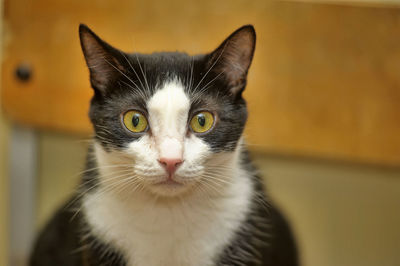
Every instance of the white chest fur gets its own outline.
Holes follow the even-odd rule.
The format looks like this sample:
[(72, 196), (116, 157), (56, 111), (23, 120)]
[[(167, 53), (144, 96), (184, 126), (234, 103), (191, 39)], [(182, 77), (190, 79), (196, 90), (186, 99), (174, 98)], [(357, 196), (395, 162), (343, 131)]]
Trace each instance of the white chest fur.
[(177, 200), (165, 202), (160, 199), (156, 200), (146, 194), (137, 194), (128, 200), (123, 200), (115, 195), (110, 193), (95, 192), (86, 196), (84, 200), (84, 212), (93, 230), (102, 240), (113, 244), (123, 251), (129, 266), (159, 266), (163, 265), (202, 266), (212, 265), (216, 255), (231, 241), (235, 231), (244, 219), (248, 211), (252, 187), (249, 179), (244, 171), (238, 171), (237, 176), (232, 179), (232, 183), (221, 196), (206, 196), (195, 193)]

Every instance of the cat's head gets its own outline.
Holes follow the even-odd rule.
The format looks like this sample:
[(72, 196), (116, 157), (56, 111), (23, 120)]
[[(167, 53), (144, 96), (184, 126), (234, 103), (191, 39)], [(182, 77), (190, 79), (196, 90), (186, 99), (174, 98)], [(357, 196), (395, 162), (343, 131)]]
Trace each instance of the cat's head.
[(247, 109), (242, 93), (246, 85), (247, 74), (254, 52), (256, 35), (253, 27), (249, 25), (241, 27), (233, 33), (212, 53), (192, 56), (177, 52), (168, 52), (148, 54), (126, 53), (114, 48), (102, 40), (85, 25), (80, 25), (79, 31), (82, 48), (90, 73), (90, 80), (94, 93), (90, 109), (90, 117), (95, 133), (95, 155), (100, 168), (102, 182), (111, 188), (117, 184), (133, 193), (138, 188), (163, 196), (177, 196), (196, 188), (205, 190), (209, 188), (219, 190), (230, 182), (229, 178), (237, 171), (239, 149), (242, 134), (247, 118)]

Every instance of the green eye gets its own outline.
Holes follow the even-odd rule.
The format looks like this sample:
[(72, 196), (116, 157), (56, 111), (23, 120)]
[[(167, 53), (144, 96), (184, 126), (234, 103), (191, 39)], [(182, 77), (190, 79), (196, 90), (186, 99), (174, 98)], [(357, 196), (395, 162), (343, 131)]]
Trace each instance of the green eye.
[(147, 120), (145, 116), (139, 112), (134, 110), (133, 110), (126, 112), (123, 117), (123, 122), (126, 128), (130, 131), (136, 133), (144, 132), (147, 128), (148, 124)]
[(194, 116), (193, 117), (190, 122), (190, 126), (194, 132), (199, 133), (203, 133), (209, 130), (210, 130), (214, 123), (214, 115), (209, 112), (203, 111), (205, 112), (200, 112), (198, 113)]

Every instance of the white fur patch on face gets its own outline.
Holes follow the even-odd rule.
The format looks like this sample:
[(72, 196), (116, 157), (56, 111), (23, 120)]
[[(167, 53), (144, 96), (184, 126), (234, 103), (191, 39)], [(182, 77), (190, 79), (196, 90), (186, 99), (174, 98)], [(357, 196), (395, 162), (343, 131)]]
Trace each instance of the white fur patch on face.
[[(162, 158), (171, 159), (176, 159), (182, 161), (174, 175), (174, 180), (185, 186), (151, 186), (151, 190), (156, 193), (162, 195), (174, 195), (184, 191), (192, 185), (196, 178), (201, 176), (204, 160), (210, 153), (208, 145), (192, 134), (188, 135), (188, 118), (190, 106), (190, 101), (184, 90), (183, 85), (176, 79), (163, 85), (163, 87), (157, 91), (149, 101), (147, 106), (152, 136), (148, 141), (153, 142), (147, 146), (152, 146), (156, 151), (153, 158), (146, 157), (148, 160), (146, 164), (155, 172), (157, 168), (162, 172), (158, 178), (159, 181), (164, 181), (166, 175), (164, 167), (159, 164), (158, 160)], [(138, 143), (132, 143), (131, 148), (138, 149)], [(145, 171), (141, 171), (141, 174), (146, 175)], [(136, 165), (139, 167), (140, 163)]]
[[(177, 81), (173, 81), (166, 84), (152, 96), (147, 105), (152, 132), (157, 142), (160, 143), (174, 139), (182, 144), (184, 136), (186, 135), (187, 127), (187, 119), (190, 106), (190, 101), (186, 94), (185, 94), (183, 85)], [(171, 148), (178, 151), (183, 146), (177, 147), (172, 147), (165, 147), (167, 148)], [(169, 151), (160, 148), (160, 154), (162, 154)]]

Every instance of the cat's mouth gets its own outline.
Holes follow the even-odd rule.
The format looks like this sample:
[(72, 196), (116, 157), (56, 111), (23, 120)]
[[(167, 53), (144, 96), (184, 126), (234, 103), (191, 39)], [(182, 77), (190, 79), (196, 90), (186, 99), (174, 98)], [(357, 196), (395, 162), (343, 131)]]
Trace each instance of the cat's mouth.
[(179, 186), (183, 186), (183, 184), (171, 178), (167, 178), (169, 179), (156, 183), (157, 186), (167, 186), (172, 187)]
[(176, 175), (174, 174), (170, 174), (170, 173), (166, 175), (166, 176), (163, 180), (156, 182), (155, 185), (159, 186), (174, 187), (183, 186), (184, 184), (182, 182), (178, 181)]
[(173, 197), (177, 195), (180, 195), (187, 190), (190, 186), (186, 182), (182, 182), (182, 181), (173, 177), (166, 177), (162, 179), (155, 182), (150, 186), (149, 187), (150, 191), (154, 193), (159, 196)]

